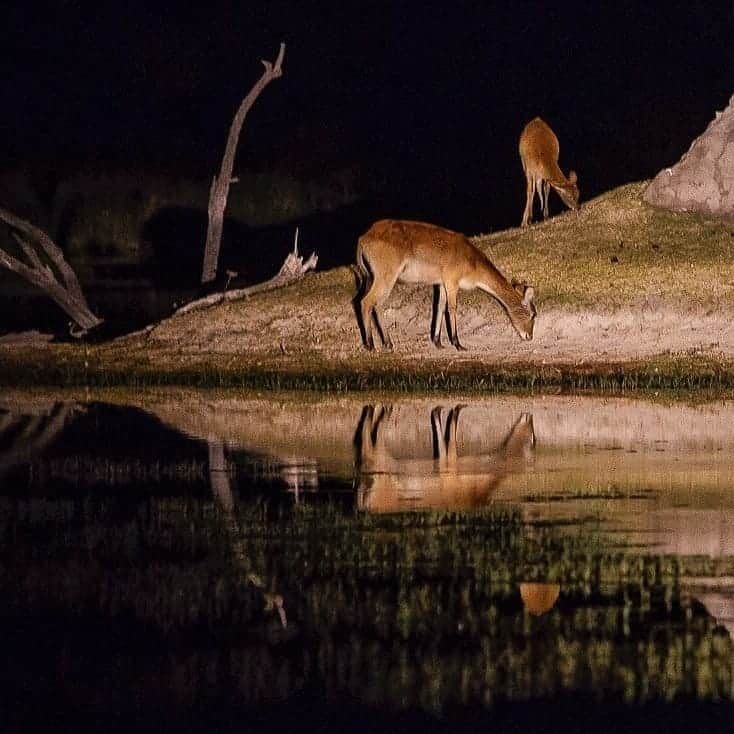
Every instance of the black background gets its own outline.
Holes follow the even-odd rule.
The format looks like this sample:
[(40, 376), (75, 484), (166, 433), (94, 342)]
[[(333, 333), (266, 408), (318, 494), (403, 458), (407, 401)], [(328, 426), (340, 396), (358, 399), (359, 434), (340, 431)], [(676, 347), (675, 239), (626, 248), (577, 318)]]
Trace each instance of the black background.
[(245, 123), (237, 165), (258, 170), (281, 170), (308, 177), (347, 164), (377, 173), (393, 201), (391, 214), (426, 218), (467, 232), (486, 231), (521, 219), (524, 185), (516, 141), (524, 123), (538, 114), (551, 124), (561, 141), (561, 167), (577, 169), (583, 199), (625, 182), (653, 176), (662, 167), (675, 162), (733, 92), (732, 4), (700, 1), (656, 3), (424, 2), (274, 2), (89, 4), (70, 2), (12, 5), (5, 14), (4, 72), (0, 81), (4, 127), (0, 147), (6, 165), (39, 160), (58, 169), (83, 162), (103, 166), (138, 164), (182, 173), (208, 175), (217, 170), (232, 114), (261, 71), (259, 58), (275, 59), (280, 40), (287, 43), (283, 77), (266, 89)]

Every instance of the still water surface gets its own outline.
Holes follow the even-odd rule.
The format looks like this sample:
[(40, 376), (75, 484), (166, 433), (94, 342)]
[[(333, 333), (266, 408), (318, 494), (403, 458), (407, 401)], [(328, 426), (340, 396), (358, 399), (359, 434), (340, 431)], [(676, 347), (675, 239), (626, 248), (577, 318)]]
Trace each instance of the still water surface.
[(0, 684), (7, 699), (5, 730), (303, 730), (393, 731), (420, 728), (518, 730), (726, 730), (732, 716), (734, 596), (734, 403), (662, 404), (624, 398), (512, 397), (484, 399), (282, 396), (165, 391), (62, 399), (19, 393), (0, 397), (0, 604), (6, 641), (0, 653)]

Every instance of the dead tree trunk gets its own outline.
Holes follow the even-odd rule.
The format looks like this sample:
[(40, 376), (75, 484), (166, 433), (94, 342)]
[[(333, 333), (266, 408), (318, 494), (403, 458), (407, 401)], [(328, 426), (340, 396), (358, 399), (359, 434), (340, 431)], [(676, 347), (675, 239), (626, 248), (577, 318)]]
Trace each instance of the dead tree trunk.
[(245, 117), (259, 95), (272, 80), (279, 78), (282, 74), (281, 68), (286, 45), (282, 42), (275, 64), (262, 60), (265, 70), (242, 102), (232, 122), (218, 177), (213, 177), (208, 206), (208, 226), (201, 280), (203, 284), (213, 281), (216, 276), (223, 227), (224, 211), (226, 207), (229, 189), (232, 179), (232, 175), (237, 145)]
[[(75, 272), (66, 261), (60, 248), (50, 239), (46, 233), (6, 210), (0, 208), (0, 219), (10, 227), (12, 235), (22, 250), (30, 264), (25, 263), (0, 248), (0, 264), (17, 273), (29, 282), (42, 290), (58, 304), (84, 332), (101, 324), (102, 320), (92, 313), (83, 294)], [(75, 331), (73, 335), (82, 335)]]

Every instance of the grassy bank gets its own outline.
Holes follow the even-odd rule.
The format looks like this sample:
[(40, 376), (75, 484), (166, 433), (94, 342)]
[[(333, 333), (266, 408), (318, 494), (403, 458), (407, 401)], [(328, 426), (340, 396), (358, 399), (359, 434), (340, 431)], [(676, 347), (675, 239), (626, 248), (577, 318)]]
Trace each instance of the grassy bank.
[(537, 284), (540, 302), (546, 308), (554, 305), (611, 310), (644, 300), (652, 305), (673, 299), (686, 309), (720, 307), (734, 304), (734, 223), (704, 219), (701, 215), (656, 209), (642, 200), (647, 181), (619, 187), (583, 204), (578, 213), (567, 213), (526, 229), (516, 228), (477, 238), (478, 244), (508, 266), (513, 274)]
[(237, 364), (222, 360), (188, 360), (178, 364), (156, 364), (141, 358), (118, 356), (112, 359), (105, 348), (86, 348), (65, 345), (45, 348), (42, 353), (23, 351), (5, 355), (0, 363), (0, 385), (20, 387), (95, 387), (178, 386), (210, 388), (237, 388), (263, 390), (297, 390), (335, 392), (357, 391), (490, 393), (512, 391), (598, 391), (616, 394), (632, 391), (712, 391), (719, 394), (734, 390), (734, 361), (713, 359), (703, 355), (663, 356), (650, 360), (603, 364), (555, 364), (519, 363), (508, 365), (469, 360), (448, 365), (427, 360), (417, 363), (394, 357), (367, 364), (358, 359), (329, 364), (314, 358), (282, 360), (238, 360)]
[(632, 390), (729, 390), (734, 388), (734, 228), (731, 223), (704, 221), (700, 216), (655, 210), (642, 201), (643, 183), (625, 185), (584, 204), (579, 213), (567, 212), (541, 224), (478, 237), (476, 242), (507, 276), (528, 280), (536, 287), (538, 312), (534, 341), (520, 343), (503, 310), (490, 298), (479, 292), (463, 293), (459, 307), (459, 330), (471, 351), (435, 350), (428, 339), (432, 289), (414, 286), (397, 286), (385, 307), (385, 319), (397, 345), (394, 352), (368, 353), (362, 348), (354, 312), (355, 278), (348, 268), (312, 273), (292, 286), (167, 319), (145, 333), (98, 345), (52, 344), (34, 347), (0, 347), (0, 385), (65, 386), (172, 385), (337, 391), (365, 390), (414, 391), (595, 390), (615, 393)]

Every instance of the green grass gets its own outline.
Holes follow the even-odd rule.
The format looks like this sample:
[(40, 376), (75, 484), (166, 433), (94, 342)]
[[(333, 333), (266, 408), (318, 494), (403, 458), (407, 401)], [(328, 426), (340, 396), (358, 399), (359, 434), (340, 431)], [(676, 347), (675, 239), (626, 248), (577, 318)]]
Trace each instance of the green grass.
[(368, 368), (357, 360), (335, 366), (307, 360), (280, 366), (274, 361), (257, 365), (245, 363), (241, 366), (207, 361), (199, 361), (174, 365), (154, 365), (141, 358), (111, 357), (94, 349), (63, 346), (35, 355), (21, 352), (7, 355), (0, 363), (0, 385), (21, 387), (55, 387), (179, 386), (209, 388), (235, 388), (332, 392), (385, 391), (398, 393), (433, 392), (499, 393), (509, 391), (593, 391), (616, 394), (634, 391), (676, 391), (685, 395), (689, 392), (714, 391), (718, 393), (734, 390), (734, 362), (721, 362), (701, 355), (663, 356), (650, 361), (614, 363), (606, 365), (541, 365), (533, 363), (506, 365), (466, 362), (450, 366), (427, 361), (410, 365), (388, 360)]
[(535, 285), (540, 305), (602, 306), (613, 308), (644, 299), (683, 300), (706, 307), (720, 303), (734, 304), (734, 228), (731, 223), (704, 220), (700, 215), (671, 212), (650, 207), (641, 199), (647, 182), (624, 185), (584, 204), (578, 214), (569, 212), (527, 229), (514, 229), (476, 238), (477, 242), (501, 268), (507, 263), (506, 271)]

